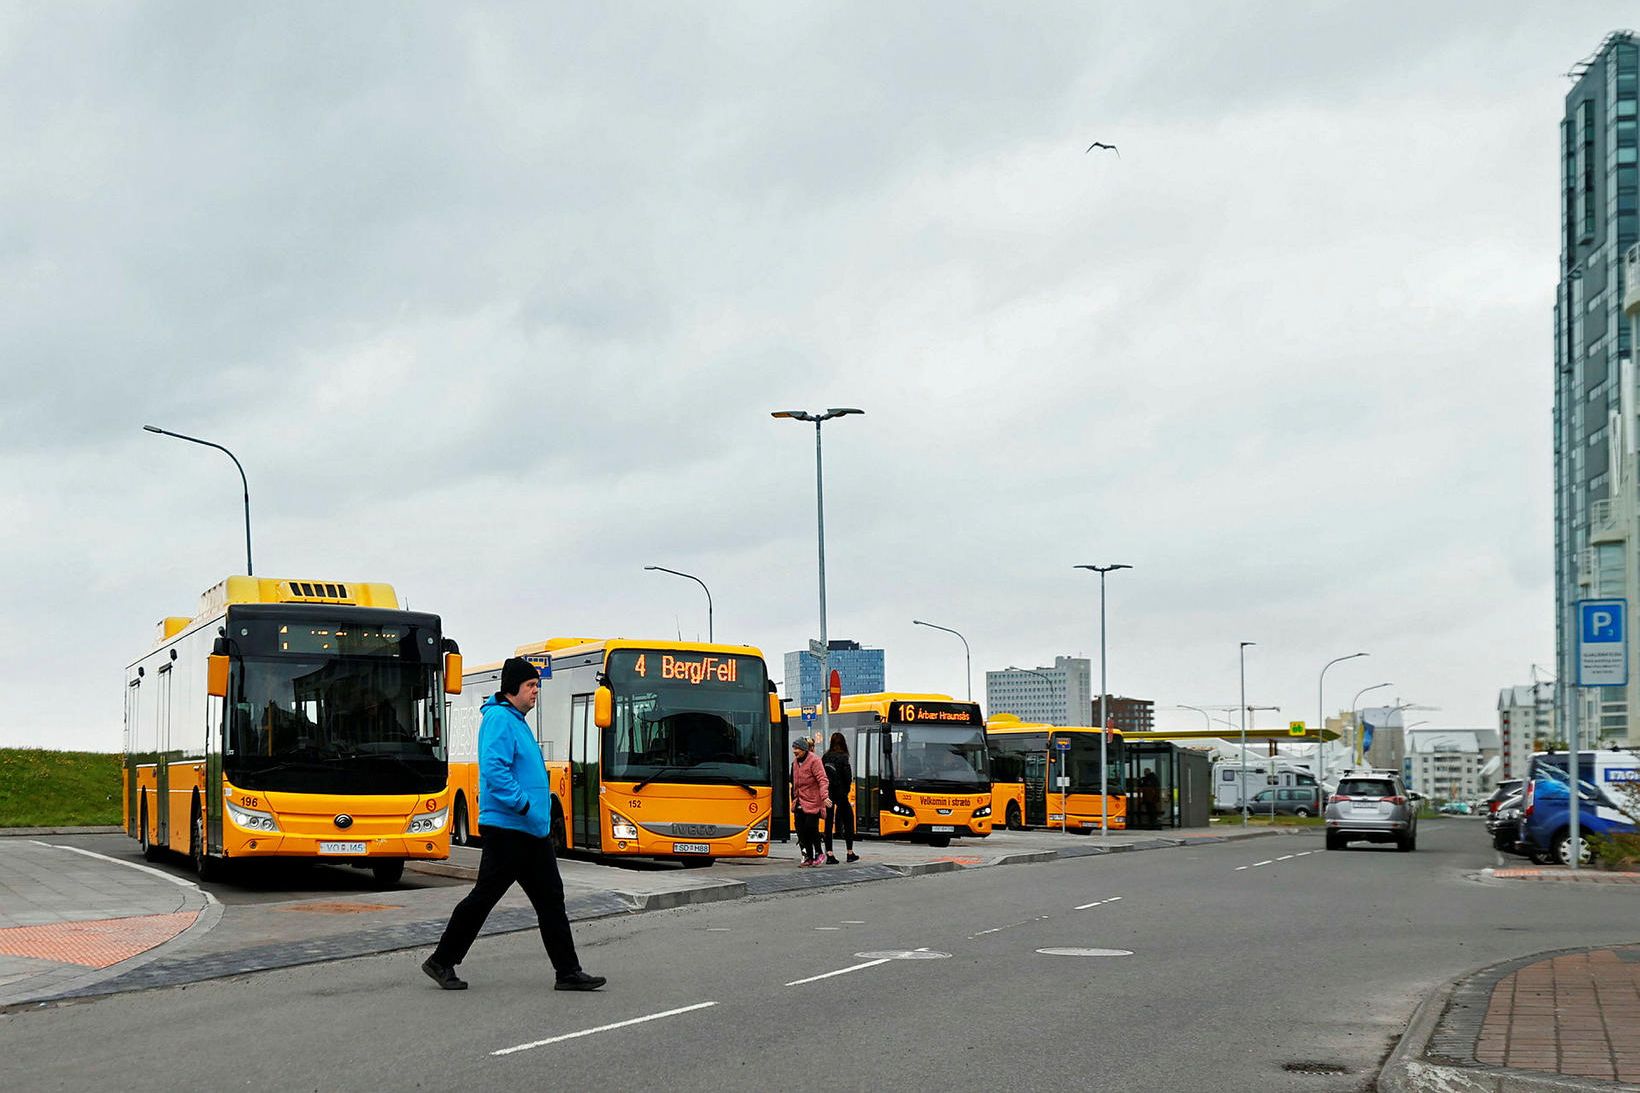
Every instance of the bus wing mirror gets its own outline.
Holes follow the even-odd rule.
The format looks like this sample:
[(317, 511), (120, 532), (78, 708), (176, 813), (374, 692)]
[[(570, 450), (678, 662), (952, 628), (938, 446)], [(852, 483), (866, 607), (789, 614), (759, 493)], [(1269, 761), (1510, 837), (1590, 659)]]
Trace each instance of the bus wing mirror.
[(228, 693), (228, 686), (230, 658), (222, 654), (212, 654), (208, 657), (207, 674), (207, 693), (212, 697), (225, 698)]
[(452, 652), (445, 652), (444, 657), (444, 690), (446, 694), (459, 695), (462, 691), (462, 657), (460, 653)]
[(783, 717), (783, 705), (777, 693), (771, 692), (768, 696), (768, 707), (771, 724), (779, 725)]
[(609, 728), (613, 723), (613, 695), (611, 689), (606, 686), (601, 686), (595, 691), (593, 717), (594, 723), (599, 729)]

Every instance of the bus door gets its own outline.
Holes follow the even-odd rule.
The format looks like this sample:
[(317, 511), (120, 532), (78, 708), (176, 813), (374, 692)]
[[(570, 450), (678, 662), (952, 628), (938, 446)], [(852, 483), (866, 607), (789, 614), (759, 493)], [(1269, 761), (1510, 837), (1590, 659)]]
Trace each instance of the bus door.
[(883, 765), (883, 748), (887, 739), (879, 730), (858, 730), (855, 741), (856, 773), (856, 824), (858, 829), (865, 832), (876, 832), (880, 830), (880, 810), (882, 806), (880, 787)]
[(153, 843), (160, 847), (169, 846), (170, 826), (169, 754), (170, 750), (172, 664), (164, 664), (158, 670), (158, 705), (156, 726), (157, 740), (157, 752), (155, 759), (156, 792), (150, 815), (154, 826)]
[(1023, 779), (1025, 790), (1025, 825), (1039, 827), (1047, 824), (1048, 806), (1048, 756), (1042, 747), (1030, 749), (1025, 755)]
[(573, 696), (570, 723), (570, 787), (572, 845), (577, 848), (596, 849), (601, 848), (601, 820), (599, 810), (600, 773), (599, 768), (599, 748), (601, 731), (592, 720), (593, 695), (585, 694)]

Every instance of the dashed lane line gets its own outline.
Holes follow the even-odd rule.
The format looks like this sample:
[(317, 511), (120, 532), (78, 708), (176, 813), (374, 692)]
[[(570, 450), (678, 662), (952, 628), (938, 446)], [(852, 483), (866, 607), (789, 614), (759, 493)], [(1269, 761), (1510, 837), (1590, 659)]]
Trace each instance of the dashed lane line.
[(1119, 896), (1115, 896), (1074, 907), (1075, 910), (1084, 910), (1094, 908), (1103, 905), (1121, 901), (1123, 897)]
[(489, 1052), (493, 1056), (504, 1056), (549, 1045), (670, 1017), (715, 1006), (716, 1001), (708, 1001), (652, 1014), (534, 1041)]
[(786, 983), (783, 986), (792, 987), (850, 973), (889, 962), (889, 958), (881, 958), (814, 976), (809, 977)]
[(1236, 866), (1233, 871), (1242, 871), (1302, 857), (1317, 853), (1313, 851), (1302, 851), (1272, 859), (1256, 862), (1249, 865)]

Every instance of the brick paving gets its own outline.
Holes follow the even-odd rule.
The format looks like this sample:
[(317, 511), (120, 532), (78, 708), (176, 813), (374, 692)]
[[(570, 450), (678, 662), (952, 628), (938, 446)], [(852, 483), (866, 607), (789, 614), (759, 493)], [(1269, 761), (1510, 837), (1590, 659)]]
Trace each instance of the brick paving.
[(97, 969), (106, 968), (135, 956), (180, 934), (197, 920), (199, 911), (186, 911), (169, 914), (132, 916), (91, 920), (65, 921), (51, 924), (0, 928), (0, 955), (70, 964)]
[(1487, 969), (1458, 985), (1427, 1047), (1428, 1057), (1438, 1062), (1624, 1083), (1626, 1089), (1640, 1082), (1640, 944), (1616, 947), (1573, 950), (1524, 958)]
[(1575, 871), (1562, 867), (1520, 867), (1493, 869), (1490, 874), (1495, 878), (1524, 880), (1594, 884), (1629, 885), (1640, 884), (1640, 873), (1606, 871), (1586, 868)]

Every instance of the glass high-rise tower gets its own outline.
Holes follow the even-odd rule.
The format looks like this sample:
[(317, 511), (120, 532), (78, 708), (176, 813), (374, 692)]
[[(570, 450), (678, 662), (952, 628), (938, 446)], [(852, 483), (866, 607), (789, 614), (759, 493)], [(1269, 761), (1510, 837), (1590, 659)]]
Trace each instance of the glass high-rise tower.
[[(1636, 389), (1630, 325), (1624, 313), (1625, 255), (1637, 239), (1637, 103), (1640, 99), (1640, 43), (1627, 31), (1610, 34), (1594, 54), (1574, 67), (1561, 126), (1561, 257), (1554, 317), (1555, 396), (1553, 426), (1555, 515), (1554, 520), (1557, 661), (1560, 681), (1576, 681), (1574, 613), (1577, 599), (1620, 595), (1629, 599), (1629, 633), (1633, 635), (1640, 582), (1640, 487), (1636, 473)], [(1631, 711), (1640, 718), (1640, 680), (1631, 662), (1630, 686), (1585, 690), (1578, 714), (1581, 739), (1640, 743), (1640, 724), (1630, 733)], [(1563, 705), (1576, 692), (1563, 686)]]

